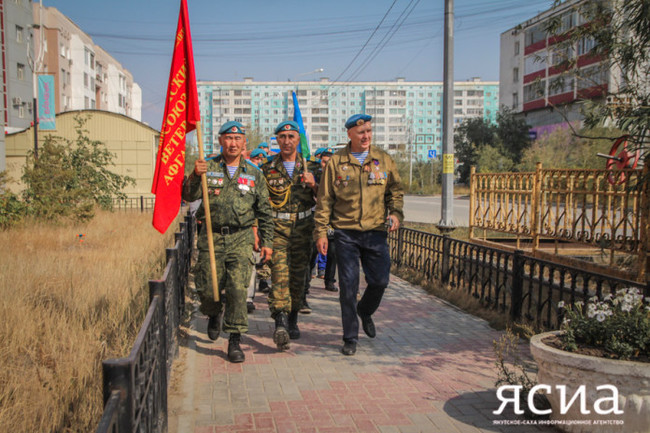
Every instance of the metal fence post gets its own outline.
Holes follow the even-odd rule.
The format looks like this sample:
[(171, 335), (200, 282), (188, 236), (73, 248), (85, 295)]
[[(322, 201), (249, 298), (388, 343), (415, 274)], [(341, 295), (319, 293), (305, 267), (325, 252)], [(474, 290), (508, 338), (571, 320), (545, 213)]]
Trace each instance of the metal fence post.
[(444, 285), (445, 284), (448, 283), (450, 274), (451, 238), (448, 234), (444, 234), (443, 237), (442, 248), (441, 271), (440, 279)]
[(401, 266), (402, 262), (403, 248), (403, 236), (404, 230), (401, 226), (398, 230), (397, 237), (397, 255), (396, 260), (395, 260), (398, 267)]
[(110, 359), (102, 362), (103, 378), (103, 398), (104, 404), (106, 404), (113, 390), (118, 390), (120, 394), (119, 408), (118, 411), (119, 415), (118, 424), (120, 432), (128, 432), (133, 431), (133, 424), (134, 418), (133, 407), (134, 392), (131, 377), (131, 365), (127, 359)]
[(524, 252), (521, 250), (516, 250), (514, 253), (513, 260), (511, 298), (511, 319), (514, 321), (521, 319), (523, 292), (524, 269), (525, 261)]

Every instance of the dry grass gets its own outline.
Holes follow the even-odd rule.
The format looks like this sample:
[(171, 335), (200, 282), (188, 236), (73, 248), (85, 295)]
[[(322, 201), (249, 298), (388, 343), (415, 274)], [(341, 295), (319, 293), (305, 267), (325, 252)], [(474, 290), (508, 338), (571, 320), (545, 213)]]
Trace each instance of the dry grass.
[[(94, 220), (84, 225), (50, 226), (37, 224), (0, 233), (0, 356), (0, 432), (55, 432), (94, 431), (103, 410), (102, 395), (101, 360), (113, 357), (122, 357), (128, 354), (148, 305), (147, 280), (161, 275), (165, 247), (171, 246), (173, 230), (163, 237), (151, 227), (151, 214), (100, 212)], [(84, 235), (83, 242), (78, 241), (80, 232)]]

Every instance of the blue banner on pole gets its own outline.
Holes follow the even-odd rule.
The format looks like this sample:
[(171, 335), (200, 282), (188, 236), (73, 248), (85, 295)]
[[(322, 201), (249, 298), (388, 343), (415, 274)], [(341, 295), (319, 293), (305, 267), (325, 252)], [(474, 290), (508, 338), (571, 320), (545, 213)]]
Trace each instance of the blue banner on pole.
[(55, 118), (55, 96), (54, 75), (38, 75), (38, 117), (39, 129), (44, 130), (52, 130), (56, 129)]

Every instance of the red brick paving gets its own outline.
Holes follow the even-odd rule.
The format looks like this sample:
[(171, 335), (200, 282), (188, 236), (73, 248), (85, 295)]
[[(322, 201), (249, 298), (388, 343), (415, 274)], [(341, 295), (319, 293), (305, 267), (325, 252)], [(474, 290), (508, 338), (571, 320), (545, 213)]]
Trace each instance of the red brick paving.
[[(323, 290), (322, 280), (313, 279), (309, 301), (314, 313), (300, 316), (301, 339), (292, 341), (290, 351), (278, 353), (271, 339), (273, 323), (269, 316), (265, 295), (256, 295), (257, 310), (249, 316), (250, 332), (241, 340), (247, 360), (241, 364), (231, 364), (226, 360), (227, 335), (212, 343), (205, 335), (206, 318), (197, 312), (192, 319), (188, 338), (181, 347), (179, 359), (174, 363), (169, 399), (169, 429), (170, 433), (265, 432), (325, 433), (330, 432), (497, 432), (514, 430), (491, 423), (496, 417), (491, 412), (499, 407), (493, 384), (496, 378), (492, 341), (500, 336), (483, 321), (460, 311), (393, 276), (375, 320), (378, 334), (374, 340), (361, 335), (356, 356), (346, 357), (340, 354), (341, 338), (340, 312), (337, 294)], [(517, 426), (516, 431), (556, 431), (535, 426)], [(514, 419), (513, 415), (500, 418)]]

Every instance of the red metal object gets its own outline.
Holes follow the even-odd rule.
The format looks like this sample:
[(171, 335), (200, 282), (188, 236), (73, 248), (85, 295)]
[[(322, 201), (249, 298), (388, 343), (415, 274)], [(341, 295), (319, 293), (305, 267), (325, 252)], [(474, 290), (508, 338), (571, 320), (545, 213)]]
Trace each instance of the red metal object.
[(625, 181), (627, 176), (624, 172), (615, 173), (614, 171), (628, 168), (632, 169), (636, 168), (641, 154), (640, 149), (629, 151), (627, 149), (629, 136), (625, 135), (616, 140), (610, 149), (609, 156), (606, 163), (606, 168), (611, 171), (608, 177), (608, 181), (613, 185), (620, 184)]

